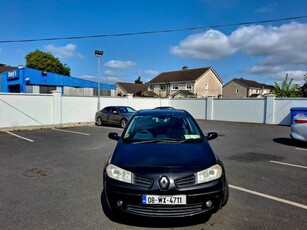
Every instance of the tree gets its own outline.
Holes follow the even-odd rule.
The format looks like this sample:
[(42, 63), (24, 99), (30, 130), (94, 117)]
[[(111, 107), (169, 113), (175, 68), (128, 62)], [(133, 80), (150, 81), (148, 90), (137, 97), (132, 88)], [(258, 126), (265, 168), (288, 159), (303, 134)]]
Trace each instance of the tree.
[(28, 53), (25, 58), (26, 60), (26, 67), (28, 68), (32, 68), (38, 70), (44, 70), (49, 72), (56, 73), (68, 76), (70, 76), (70, 69), (66, 64), (62, 64), (59, 59), (59, 58), (53, 56), (52, 54), (40, 51), (41, 50), (35, 50), (35, 51)]
[(299, 97), (298, 84), (292, 84), (293, 79), (290, 79), (288, 82), (288, 74), (286, 74), (286, 76), (281, 85), (281, 86), (276, 82), (274, 82), (274, 87), (275, 95), (278, 97)]
[(303, 75), (305, 76), (304, 79), (305, 82), (301, 88), (300, 86), (300, 91), (302, 95), (302, 97), (307, 97), (307, 74)]
[(139, 76), (135, 81), (136, 84), (143, 84), (142, 80), (141, 82), (141, 77)]

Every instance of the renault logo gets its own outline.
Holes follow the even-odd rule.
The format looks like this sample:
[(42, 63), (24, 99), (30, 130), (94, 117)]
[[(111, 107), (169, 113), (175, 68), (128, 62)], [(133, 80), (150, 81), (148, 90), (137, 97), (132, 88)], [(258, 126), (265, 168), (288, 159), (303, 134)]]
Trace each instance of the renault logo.
[(159, 180), (159, 184), (161, 189), (164, 190), (168, 189), (170, 183), (169, 179), (165, 176), (162, 176)]

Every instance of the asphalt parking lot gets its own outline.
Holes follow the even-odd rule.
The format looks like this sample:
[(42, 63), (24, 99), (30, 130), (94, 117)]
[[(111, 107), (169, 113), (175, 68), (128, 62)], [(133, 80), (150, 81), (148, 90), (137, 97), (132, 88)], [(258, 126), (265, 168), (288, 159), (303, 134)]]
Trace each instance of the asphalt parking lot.
[(0, 132), (0, 229), (156, 229), (297, 229), (307, 229), (307, 145), (293, 141), (289, 137), (290, 127), (270, 125), (209, 121), (197, 121), (204, 132), (216, 131), (220, 134), (217, 139), (210, 141), (212, 148), (224, 162), (230, 187), (230, 196), (228, 204), (208, 220), (193, 219), (185, 221), (163, 221), (145, 220), (140, 218), (133, 220), (124, 220), (118, 223), (108, 219), (103, 211), (100, 196), (103, 188), (102, 181), (103, 166), (108, 156), (114, 149), (116, 142), (107, 138), (107, 133), (112, 132), (121, 133), (122, 129), (115, 127), (106, 127), (88, 126), (59, 129), (27, 130), (20, 131)]

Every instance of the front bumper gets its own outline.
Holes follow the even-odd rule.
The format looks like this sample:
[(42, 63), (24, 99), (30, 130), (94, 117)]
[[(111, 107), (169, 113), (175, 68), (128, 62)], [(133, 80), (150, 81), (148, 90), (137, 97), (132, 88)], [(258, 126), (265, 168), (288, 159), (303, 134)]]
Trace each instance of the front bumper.
[[(212, 214), (216, 212), (221, 208), (224, 194), (225, 193), (224, 180), (221, 179), (200, 185), (196, 185), (183, 189), (179, 189), (174, 187), (167, 191), (163, 191), (154, 188), (148, 189), (140, 188), (132, 184), (128, 184), (116, 181), (106, 177), (104, 185), (104, 191), (109, 208), (113, 211), (130, 214), (138, 216), (166, 218), (189, 217), (204, 214)], [(187, 195), (187, 201), (185, 205), (171, 205), (153, 204), (155, 205), (142, 204), (142, 194), (151, 195)], [(207, 206), (209, 202), (212, 206)]]

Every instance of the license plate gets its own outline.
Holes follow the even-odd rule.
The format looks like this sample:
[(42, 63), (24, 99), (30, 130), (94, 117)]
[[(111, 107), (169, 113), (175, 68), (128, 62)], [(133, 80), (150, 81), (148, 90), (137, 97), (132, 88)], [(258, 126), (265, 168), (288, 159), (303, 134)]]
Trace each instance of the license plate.
[(186, 204), (186, 195), (174, 195), (170, 196), (152, 195), (142, 195), (142, 204), (154, 204), (171, 205), (175, 205)]

